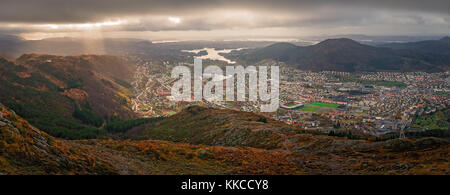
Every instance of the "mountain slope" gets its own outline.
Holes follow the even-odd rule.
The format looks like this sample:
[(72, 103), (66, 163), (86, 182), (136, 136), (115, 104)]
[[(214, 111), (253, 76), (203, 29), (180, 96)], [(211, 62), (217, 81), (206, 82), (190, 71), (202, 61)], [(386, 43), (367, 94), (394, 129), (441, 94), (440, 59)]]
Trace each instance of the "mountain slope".
[(251, 113), (231, 110), (206, 108), (194, 106), (186, 109), (178, 114), (144, 128), (138, 128), (128, 132), (128, 137), (140, 139), (158, 139), (195, 144), (217, 145), (238, 147), (245, 146), (269, 149), (273, 151), (283, 151), (291, 156), (289, 162), (294, 163), (296, 167), (310, 174), (424, 174), (449, 173), (450, 166), (442, 160), (449, 157), (444, 155), (450, 148), (450, 143), (448, 139), (427, 138), (417, 139), (403, 139), (375, 142), (363, 140), (351, 140), (321, 135), (314, 135), (307, 131), (294, 128), (282, 123), (268, 119), (266, 123), (260, 121), (261, 116)]
[(52, 137), (32, 126), (26, 121), (9, 109), (0, 104), (0, 175), (7, 174), (90, 174), (191, 174), (303, 174), (305, 173), (290, 160), (290, 155), (283, 152), (241, 147), (232, 148), (212, 146), (193, 145), (160, 141), (135, 141), (93, 140), (71, 141), (57, 139)]
[(81, 39), (68, 37), (52, 38), (37, 40), (25, 40), (15, 36), (7, 35), (0, 35), (0, 53), (7, 53), (15, 56), (19, 56), (26, 53), (43, 53), (57, 55), (65, 55), (102, 54), (124, 54), (128, 52), (133, 52), (147, 50), (153, 46), (151, 42), (145, 40), (131, 39), (123, 39), (119, 38), (115, 39), (89, 39), (91, 38)]
[(372, 71), (424, 71), (431, 72), (444, 71), (449, 69), (450, 55), (422, 53), (418, 51), (413, 52), (399, 51), (387, 48), (364, 45), (350, 39), (342, 38), (340, 39), (329, 39), (321, 42), (315, 45), (303, 47), (284, 43), (270, 46), (252, 51), (244, 51), (236, 58), (247, 63), (255, 63), (265, 59), (271, 59), (285, 62), (302, 70), (321, 71), (327, 70), (351, 72)]
[(143, 139), (148, 138), (195, 144), (220, 145), (227, 146), (245, 146), (270, 149), (283, 147), (282, 144), (284, 137), (300, 132), (300, 130), (277, 121), (268, 118), (266, 122), (260, 122), (263, 117), (249, 112), (243, 112), (231, 110), (207, 108), (199, 106), (193, 106), (187, 108), (179, 113), (149, 126), (145, 128), (133, 129), (127, 133), (128, 137)]
[(449, 42), (450, 42), (450, 36), (448, 36), (441, 38), (440, 41)]
[[(448, 164), (448, 152), (450, 144), (448, 140), (432, 138), (392, 140), (381, 142), (370, 142), (362, 140), (350, 140), (332, 137), (303, 134), (286, 137), (285, 149), (280, 148), (272, 150), (261, 149), (237, 146), (231, 147), (195, 145), (154, 140), (143, 140), (139, 141), (125, 140), (87, 140), (71, 141), (54, 138), (34, 127), (11, 110), (0, 104), (0, 174), (174, 174), (449, 174), (450, 168)], [(248, 113), (236, 112), (237, 118), (248, 118)], [(206, 123), (200, 123), (199, 129), (205, 129)], [(226, 113), (214, 113), (226, 117)], [(257, 128), (261, 129), (264, 123)]]
[(124, 119), (128, 119), (137, 117), (128, 106), (130, 91), (127, 87), (120, 85), (116, 80), (129, 80), (133, 72), (132, 65), (125, 63), (116, 57), (108, 56), (56, 56), (32, 54), (25, 54), (13, 62), (0, 58), (0, 90), (9, 93), (0, 93), (0, 99), (4, 104), (13, 109), (34, 125), (55, 136), (73, 139), (81, 138), (95, 138), (99, 132), (93, 127), (101, 126), (104, 120), (114, 115)]
[(294, 57), (294, 59), (290, 59), (290, 62), (300, 61), (299, 62), (298, 68), (302, 69), (318, 71), (323, 70), (332, 70), (334, 69), (340, 71), (352, 72), (364, 70), (368, 71), (383, 70), (395, 70), (397, 64), (402, 64), (402, 60), (389, 52), (384, 50), (361, 44), (349, 39), (330, 39), (309, 47), (302, 50), (299, 56)]
[(14, 57), (12, 55), (8, 54), (6, 54), (0, 53), (0, 58), (2, 58), (6, 60), (13, 61), (14, 59)]
[(26, 121), (7, 108), (0, 103), (0, 174), (111, 174), (118, 173), (111, 166), (101, 161), (95, 161), (81, 152), (69, 147), (64, 141), (58, 140), (35, 128)]
[(284, 61), (289, 60), (290, 56), (295, 54), (299, 49), (301, 48), (297, 46), (289, 43), (276, 43), (268, 46), (258, 50), (256, 50), (248, 55), (242, 55), (240, 60), (243, 60), (253, 62), (257, 62), (263, 59), (273, 59), (281, 61)]
[(446, 55), (450, 55), (450, 37), (445, 37), (439, 40), (431, 40), (415, 42), (403, 43), (396, 43), (384, 44), (380, 46), (385, 47), (398, 50), (411, 50), (429, 53), (439, 54)]

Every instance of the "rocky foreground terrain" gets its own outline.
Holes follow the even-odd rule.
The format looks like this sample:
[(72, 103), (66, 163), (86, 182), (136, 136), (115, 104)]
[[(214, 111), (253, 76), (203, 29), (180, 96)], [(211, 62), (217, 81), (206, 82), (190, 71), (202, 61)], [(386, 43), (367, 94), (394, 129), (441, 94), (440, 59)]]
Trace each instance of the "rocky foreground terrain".
[[(0, 104), (0, 174), (450, 174), (449, 155), (449, 140), (433, 138), (411, 139), (399, 139), (380, 142), (373, 142), (357, 140), (350, 140), (320, 135), (314, 135), (288, 126), (280, 127), (276, 121), (258, 122), (257, 115), (232, 111), (208, 109), (199, 107), (191, 107), (179, 114), (146, 127), (150, 133), (152, 128), (162, 124), (169, 128), (171, 120), (191, 120), (189, 117), (200, 115), (210, 119), (209, 129), (216, 129), (220, 125), (213, 122), (220, 117), (227, 118), (218, 130), (234, 141), (229, 141), (212, 138), (201, 140), (196, 138), (190, 141), (197, 143), (182, 143), (183, 140), (168, 141), (143, 139), (123, 139), (119, 140), (101, 139), (70, 141), (52, 137), (31, 125), (13, 111)], [(250, 137), (260, 135), (253, 132), (252, 126), (256, 127), (253, 131), (264, 131), (268, 134), (278, 135), (276, 139), (257, 146), (248, 141)], [(244, 136), (234, 131), (237, 127), (226, 125), (236, 121), (247, 126), (251, 131)], [(190, 116), (189, 112), (197, 112), (197, 114)], [(173, 139), (161, 136), (160, 139)], [(200, 130), (208, 128), (198, 126)], [(270, 138), (264, 136), (258, 140)], [(215, 133), (211, 131), (204, 135)]]

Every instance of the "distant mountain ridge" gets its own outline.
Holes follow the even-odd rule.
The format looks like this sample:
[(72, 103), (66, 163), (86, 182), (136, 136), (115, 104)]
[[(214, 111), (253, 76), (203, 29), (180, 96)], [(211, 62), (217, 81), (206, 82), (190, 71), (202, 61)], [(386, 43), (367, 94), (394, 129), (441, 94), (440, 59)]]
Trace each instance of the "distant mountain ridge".
[[(400, 50), (383, 47), (376, 47), (362, 44), (347, 38), (342, 38), (338, 39), (328, 39), (312, 46), (298, 46), (288, 43), (278, 43), (264, 48), (247, 51), (243, 51), (242, 53), (237, 55), (236, 59), (244, 63), (255, 63), (265, 59), (271, 59), (281, 61), (303, 70), (320, 71), (328, 70), (349, 72), (378, 71), (392, 71), (405, 72), (416, 71), (437, 72), (449, 70), (450, 66), (450, 55), (446, 54), (450, 52), (450, 47), (444, 47), (438, 52), (428, 52), (415, 48), (409, 48)], [(437, 41), (442, 45), (448, 44), (443, 41)]]
[(446, 55), (450, 55), (450, 37), (446, 36), (441, 39), (437, 40), (431, 40), (415, 42), (401, 43), (393, 43), (380, 45), (381, 47), (385, 47), (398, 50), (412, 50), (422, 52), (440, 54)]
[(114, 55), (118, 56), (141, 55), (151, 56), (153, 59), (160, 58), (178, 58), (192, 55), (181, 50), (186, 50), (206, 48), (231, 49), (238, 48), (252, 48), (266, 46), (275, 42), (260, 41), (256, 42), (250, 41), (225, 41), (221, 42), (213, 41), (185, 41), (177, 42), (155, 43), (146, 39), (120, 38), (105, 38), (101, 39), (89, 38), (77, 38), (67, 37), (49, 38), (38, 40), (26, 40), (16, 36), (10, 35), (0, 35), (0, 53), (8, 54), (17, 57), (27, 53), (41, 53), (53, 55)]
[(450, 36), (445, 36), (447, 37), (443, 37), (442, 39), (439, 40), (441, 41), (450, 42)]

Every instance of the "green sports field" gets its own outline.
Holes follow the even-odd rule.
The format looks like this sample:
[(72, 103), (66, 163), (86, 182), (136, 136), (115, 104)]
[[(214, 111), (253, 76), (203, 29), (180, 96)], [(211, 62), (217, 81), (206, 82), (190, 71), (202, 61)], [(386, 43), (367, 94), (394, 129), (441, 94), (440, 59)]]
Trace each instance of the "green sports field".
[(300, 111), (309, 112), (318, 112), (319, 107), (308, 104), (306, 105), (302, 108), (301, 107)]
[(334, 108), (338, 108), (340, 106), (337, 104), (330, 103), (316, 102), (312, 102), (311, 105), (314, 105), (322, 107)]
[(310, 102), (312, 103), (307, 103), (298, 111), (309, 112), (328, 112), (333, 110), (334, 109), (338, 108), (340, 106), (337, 104), (328, 103), (316, 102)]

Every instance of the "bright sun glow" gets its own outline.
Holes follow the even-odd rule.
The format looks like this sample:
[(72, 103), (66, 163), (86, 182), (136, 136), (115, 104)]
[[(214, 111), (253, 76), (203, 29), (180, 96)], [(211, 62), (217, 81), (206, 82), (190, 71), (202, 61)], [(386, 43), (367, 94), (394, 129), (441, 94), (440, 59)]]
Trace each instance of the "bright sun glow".
[(181, 22), (181, 19), (178, 17), (170, 17), (168, 18), (169, 22), (170, 22), (174, 24), (177, 24)]
[(126, 22), (127, 21), (118, 20), (116, 21), (108, 21), (96, 23), (91, 23), (73, 24), (50, 24), (38, 25), (38, 27), (49, 29), (91, 29), (98, 28), (106, 26), (115, 26), (120, 25)]

